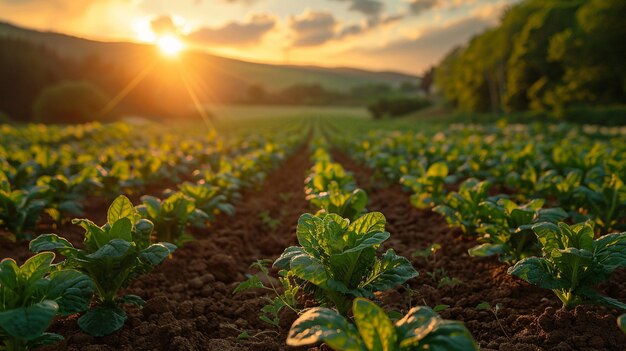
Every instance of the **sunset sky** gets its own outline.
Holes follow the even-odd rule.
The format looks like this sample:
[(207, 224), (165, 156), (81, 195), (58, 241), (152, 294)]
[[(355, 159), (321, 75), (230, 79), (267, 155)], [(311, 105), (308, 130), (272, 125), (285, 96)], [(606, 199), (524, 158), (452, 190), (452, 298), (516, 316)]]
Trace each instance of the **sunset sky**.
[(207, 50), (220, 55), (261, 62), (357, 67), (378, 70), (395, 70), (418, 74), (437, 61), (454, 46), (464, 43), (473, 35), (497, 23), (504, 10), (517, 0), (231, 0), (0, 0), (0, 19), (19, 25), (45, 30), (57, 31), (88, 38), (107, 41), (118, 40), (144, 42), (154, 42), (162, 35), (173, 35), (183, 41), (187, 47)]

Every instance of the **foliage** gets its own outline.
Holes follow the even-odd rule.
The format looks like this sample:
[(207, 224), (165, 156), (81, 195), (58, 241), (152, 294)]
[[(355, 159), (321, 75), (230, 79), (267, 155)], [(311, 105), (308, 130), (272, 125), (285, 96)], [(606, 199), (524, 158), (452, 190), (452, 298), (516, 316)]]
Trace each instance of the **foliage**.
[(154, 225), (157, 240), (181, 244), (194, 238), (186, 232), (188, 226), (193, 225), (197, 227), (203, 227), (209, 216), (204, 212), (196, 208), (194, 200), (181, 192), (177, 192), (162, 200), (152, 196), (142, 196), (141, 201), (144, 204), (137, 206), (137, 211), (142, 217), (150, 220)]
[(469, 332), (461, 322), (445, 320), (440, 317), (428, 307), (414, 307), (402, 318), (394, 324), (380, 307), (366, 299), (358, 298), (353, 301), (354, 324), (343, 316), (332, 309), (321, 307), (312, 308), (300, 316), (294, 323), (289, 332), (287, 344), (291, 346), (301, 346), (324, 342), (334, 350), (343, 351), (365, 351), (382, 350), (386, 351), (403, 350), (460, 351), (479, 350), (477, 346)]
[(374, 292), (387, 290), (417, 276), (417, 273), (406, 258), (396, 255), (393, 249), (387, 250), (381, 257), (377, 257), (376, 252), (380, 245), (389, 238), (390, 234), (384, 230), (386, 221), (382, 213), (373, 212), (364, 215), (352, 223), (336, 214), (322, 214), (318, 217), (308, 214), (303, 214), (298, 221), (297, 232), (298, 241), (301, 246), (288, 247), (281, 256), (275, 261), (274, 265), (300, 279), (306, 285), (305, 290), (312, 292), (318, 301), (336, 307), (342, 315), (346, 315), (354, 297), (365, 297), (372, 298)]
[(455, 227), (459, 227), (465, 235), (474, 235), (476, 230), (480, 226), (481, 218), (485, 215), (484, 206), (484, 202), (488, 200), (490, 183), (486, 181), (480, 182), (475, 179), (471, 178), (464, 181), (460, 186), (458, 192), (452, 192), (447, 194), (441, 205), (435, 206), (432, 210), (443, 215), (450, 226)]
[(421, 170), (419, 176), (407, 175), (402, 177), (400, 181), (404, 186), (411, 188), (414, 193), (411, 197), (411, 203), (416, 207), (422, 209), (430, 208), (441, 201), (445, 195), (446, 189), (445, 187), (446, 183), (452, 182), (453, 178), (449, 176), (449, 167), (443, 162), (437, 162), (429, 166), (427, 170)]
[(63, 338), (59, 335), (45, 332), (55, 316), (60, 315), (65, 316), (84, 311), (89, 308), (94, 289), (93, 282), (84, 274), (72, 269), (59, 270), (52, 264), (55, 254), (47, 252), (35, 255), (28, 259), (22, 266), (18, 266), (13, 259), (5, 259), (0, 262), (0, 321), (0, 345), (0, 349), (11, 351), (26, 350), (42, 345), (55, 343)]
[(66, 258), (61, 264), (64, 268), (73, 268), (86, 274), (92, 279), (96, 286), (97, 305), (84, 314), (78, 321), (79, 327), (93, 336), (102, 336), (110, 334), (122, 327), (127, 317), (121, 305), (127, 303), (141, 306), (144, 300), (134, 295), (119, 296), (119, 290), (140, 275), (148, 272), (161, 263), (175, 250), (175, 246), (168, 243), (151, 244), (151, 234), (154, 226), (150, 221), (143, 219), (127, 197), (119, 196), (110, 206), (107, 213), (107, 223), (100, 227), (88, 219), (76, 219), (72, 221), (85, 229), (84, 249), (75, 248), (69, 241), (55, 234), (47, 234), (39, 236), (30, 243), (31, 250), (37, 252), (55, 250)]
[(84, 81), (80, 82), (68, 81), (46, 88), (42, 91), (35, 101), (33, 107), (34, 115), (34, 119), (39, 122), (50, 123), (82, 123), (103, 118), (102, 113), (105, 112), (105, 107), (110, 99), (98, 88), (92, 84)]
[(562, 221), (568, 217), (567, 213), (559, 208), (542, 209), (545, 200), (539, 199), (533, 200), (523, 205), (519, 205), (508, 199), (501, 199), (496, 202), (488, 201), (482, 204), (484, 219), (478, 231), (481, 235), (479, 239), (482, 244), (469, 249), (470, 256), (479, 257), (498, 255), (501, 261), (512, 264), (524, 258), (537, 254), (541, 249), (532, 228), (534, 224), (546, 222), (555, 223)]
[(581, 304), (599, 304), (622, 309), (626, 309), (626, 304), (602, 295), (595, 291), (593, 287), (608, 280), (615, 269), (626, 266), (626, 233), (606, 235), (594, 240), (594, 234), (593, 225), (588, 222), (570, 226), (564, 223), (555, 224), (546, 222), (537, 224), (532, 227), (542, 247), (543, 256), (525, 258), (509, 269), (509, 273), (540, 287), (552, 290), (563, 303), (564, 308), (569, 309)]
[(384, 98), (380, 99), (375, 102), (368, 105), (368, 110), (374, 119), (380, 119), (386, 117), (399, 117), (425, 108), (431, 105), (430, 101), (421, 97), (405, 97), (401, 98), (392, 98), (394, 99)]
[(42, 198), (46, 187), (31, 187), (27, 189), (17, 190), (13, 190), (6, 175), (0, 169), (0, 227), (6, 228), (9, 232), (9, 239), (12, 241), (20, 241), (30, 239), (30, 235), (34, 231), (40, 215), (47, 205), (46, 201)]
[[(505, 14), (500, 25), (473, 38), (468, 45), (452, 51), (438, 66), (436, 72), (436, 84), (447, 99), (462, 110), (477, 112), (519, 111), (523, 110), (550, 111), (558, 117), (568, 118), (568, 110), (584, 106), (623, 102), (626, 95), (625, 85), (626, 71), (621, 63), (626, 58), (619, 48), (624, 31), (621, 20), (626, 12), (626, 6), (620, 0), (552, 1), (528, 0), (511, 7)], [(585, 121), (596, 122), (590, 116)]]

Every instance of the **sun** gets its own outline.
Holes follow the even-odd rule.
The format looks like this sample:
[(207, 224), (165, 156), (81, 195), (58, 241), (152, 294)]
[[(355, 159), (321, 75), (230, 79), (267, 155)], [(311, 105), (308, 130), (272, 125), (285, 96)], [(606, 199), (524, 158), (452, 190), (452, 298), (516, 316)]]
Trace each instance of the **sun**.
[(180, 53), (185, 47), (184, 43), (180, 39), (174, 35), (164, 35), (156, 38), (156, 45), (160, 50), (162, 54), (168, 57), (177, 57)]

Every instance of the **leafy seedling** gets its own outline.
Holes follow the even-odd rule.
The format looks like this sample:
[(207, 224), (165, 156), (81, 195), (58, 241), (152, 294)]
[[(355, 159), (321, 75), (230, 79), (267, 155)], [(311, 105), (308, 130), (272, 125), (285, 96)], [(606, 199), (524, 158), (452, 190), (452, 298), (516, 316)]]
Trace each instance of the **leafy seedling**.
[(494, 316), (503, 333), (506, 337), (510, 339), (510, 338), (506, 332), (498, 316), (498, 313), (502, 307), (503, 306), (499, 303), (492, 307), (492, 305), (488, 302), (482, 302), (476, 306), (476, 309), (483, 310), (489, 310)]

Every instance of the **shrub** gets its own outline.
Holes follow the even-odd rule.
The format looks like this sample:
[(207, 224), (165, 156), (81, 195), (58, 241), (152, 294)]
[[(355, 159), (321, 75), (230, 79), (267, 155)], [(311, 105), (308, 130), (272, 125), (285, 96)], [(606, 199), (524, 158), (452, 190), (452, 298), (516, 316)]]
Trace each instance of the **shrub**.
[(49, 123), (82, 123), (92, 121), (99, 118), (104, 108), (110, 99), (98, 88), (90, 83), (82, 81), (67, 81), (47, 88), (43, 90), (36, 100), (33, 106), (34, 119), (38, 122)]

